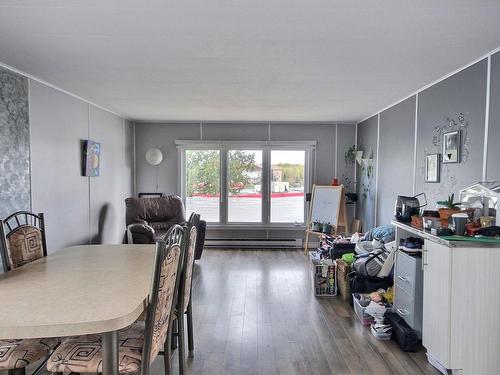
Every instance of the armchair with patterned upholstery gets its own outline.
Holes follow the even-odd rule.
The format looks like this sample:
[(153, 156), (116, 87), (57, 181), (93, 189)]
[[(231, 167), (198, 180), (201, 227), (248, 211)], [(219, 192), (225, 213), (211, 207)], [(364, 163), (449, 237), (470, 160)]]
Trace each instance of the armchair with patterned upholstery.
[[(43, 213), (36, 214), (26, 211), (20, 211), (9, 216), (4, 220), (0, 220), (0, 254), (5, 272), (17, 269), (31, 262), (47, 256), (44, 221)], [(60, 338), (44, 338), (22, 339), (11, 338), (13, 339), (0, 339), (0, 370), (8, 370), (9, 375), (21, 375), (25, 373), (26, 366), (48, 357), (60, 342)]]
[[(127, 242), (141, 244), (152, 244), (163, 237), (172, 226), (177, 225), (186, 226), (185, 208), (181, 198), (175, 195), (168, 195), (163, 197), (143, 198), (128, 198), (125, 200), (126, 208)], [(197, 230), (198, 234), (195, 252), (195, 259), (200, 259), (203, 250), (206, 226), (206, 221), (200, 220), (197, 226)]]

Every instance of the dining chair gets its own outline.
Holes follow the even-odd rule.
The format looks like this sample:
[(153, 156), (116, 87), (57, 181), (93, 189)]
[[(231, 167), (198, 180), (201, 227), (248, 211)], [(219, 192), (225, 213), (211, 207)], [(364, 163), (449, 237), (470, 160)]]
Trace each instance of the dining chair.
[[(177, 296), (183, 256), (179, 241), (183, 230), (179, 225), (171, 228), (163, 240), (158, 241), (156, 245), (152, 284), (148, 299), (148, 303), (145, 321), (139, 320), (119, 332), (119, 363), (118, 370), (120, 374), (136, 374), (149, 375), (149, 368), (162, 349), (165, 353), (164, 360), (166, 375), (171, 375), (171, 358), (169, 345), (165, 345), (171, 335), (171, 325), (173, 317), (174, 302)], [(79, 373), (97, 373), (102, 372), (102, 338), (100, 334), (93, 334), (67, 338), (54, 352), (47, 363), (47, 369), (52, 372), (57, 372), (66, 374), (74, 372)]]
[(9, 271), (20, 267), (30, 262), (41, 258), (47, 256), (44, 217), (42, 213), (37, 214), (27, 211), (19, 211), (0, 221), (0, 251), (5, 271)]
[[(0, 254), (5, 272), (13, 270), (47, 255), (44, 222), (44, 217), (42, 213), (37, 214), (27, 211), (19, 211), (9, 216), (4, 220), (0, 220)], [(36, 339), (0, 339), (0, 370), (8, 370), (9, 375), (20, 375), (25, 374), (26, 366), (48, 357), (60, 342), (59, 338), (38, 338)]]
[[(173, 328), (177, 328), (173, 338), (178, 340), (179, 373), (182, 375), (185, 373), (185, 347), (184, 316), (186, 316), (187, 324), (188, 346), (189, 353), (193, 353), (194, 349), (193, 319), (192, 308), (192, 279), (194, 264), (197, 235), (197, 229), (200, 218), (200, 214), (192, 213), (184, 230), (183, 238), (181, 243), (184, 247), (184, 256), (183, 265), (180, 278), (179, 287), (179, 294), (176, 307), (174, 311), (174, 321)], [(176, 346), (174, 340), (173, 347)]]

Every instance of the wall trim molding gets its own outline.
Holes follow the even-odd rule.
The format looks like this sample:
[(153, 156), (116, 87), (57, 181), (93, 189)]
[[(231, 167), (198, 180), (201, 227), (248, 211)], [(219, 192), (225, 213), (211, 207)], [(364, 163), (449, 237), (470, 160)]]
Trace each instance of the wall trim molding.
[(486, 88), (485, 111), (485, 120), (484, 128), (485, 126), (484, 134), (483, 157), (483, 164), (482, 177), (483, 181), (487, 181), (487, 172), (488, 150), (489, 123), (490, 111), (490, 104), (491, 82), (491, 54), (487, 59), (487, 67)]
[(493, 50), (470, 62), (456, 69), (449, 73), (426, 85), (397, 101), (365, 117), (356, 123), (360, 123), (392, 107), (421, 92), (458, 73), (468, 68), (485, 59), (491, 58), (491, 56), (500, 51), (500, 47), (498, 47)]
[(135, 122), (132, 122), (133, 136), (133, 191), (134, 197), (138, 195), (137, 188), (137, 157), (136, 136), (136, 126)]
[(377, 126), (376, 155), (376, 159), (375, 164), (376, 162), (375, 171), (375, 186), (374, 209), (374, 227), (378, 226), (377, 225), (378, 205), (378, 193), (379, 171), (379, 160), (380, 132), (380, 121), (381, 115), (379, 112), (377, 115)]
[(415, 96), (415, 112), (414, 117), (415, 115), (414, 122), (414, 140), (413, 171), (413, 185), (412, 190), (414, 196), (416, 193), (416, 187), (417, 165), (417, 150), (418, 142), (417, 138), (418, 134), (418, 116), (419, 98), (419, 94), (418, 92)]
[(334, 174), (334, 178), (338, 178), (338, 124), (335, 124), (335, 164)]
[(84, 102), (97, 108), (103, 110), (126, 120), (131, 120), (125, 116), (120, 114), (105, 107), (99, 105), (78, 95), (64, 89), (60, 87), (50, 83), (31, 74), (25, 72), (2, 62), (0, 62), (0, 67), (11, 71), (15, 73), (37, 82), (67, 95)]
[(267, 126), (280, 125), (327, 125), (332, 126), (337, 125), (350, 125), (355, 126), (357, 121), (269, 121), (261, 120), (263, 121), (227, 120), (220, 120), (222, 121), (214, 120), (205, 121), (195, 120), (141, 120), (135, 119), (136, 124), (140, 126), (142, 125), (161, 124), (165, 125), (196, 124), (206, 125), (217, 124), (247, 124)]
[(33, 211), (33, 200), (32, 177), (32, 153), (31, 130), (31, 122), (32, 124), (31, 117), (32, 119), (31, 112), (31, 83), (30, 79), (27, 79), (27, 85), (28, 91), (27, 95), (28, 107), (28, 133), (29, 155), (28, 159), (29, 171), (29, 177), (30, 199), (30, 210)]

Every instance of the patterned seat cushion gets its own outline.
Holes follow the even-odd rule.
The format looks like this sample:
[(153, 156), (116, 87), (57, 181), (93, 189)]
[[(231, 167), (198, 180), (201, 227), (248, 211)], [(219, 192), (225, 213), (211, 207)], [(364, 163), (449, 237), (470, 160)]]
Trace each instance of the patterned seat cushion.
[(49, 355), (54, 348), (59, 343), (59, 339), (55, 338), (48, 338), (44, 339), (24, 339), (0, 340), (0, 370), (6, 370), (19, 368), (23, 368), (30, 364), (39, 360)]
[(14, 269), (22, 266), (35, 260), (43, 257), (43, 245), (41, 232), (39, 228), (32, 226), (24, 226), (16, 229), (8, 238), (8, 258), (11, 268)]
[[(94, 335), (75, 336), (68, 338), (58, 347), (47, 362), (47, 369), (52, 372), (60, 372), (67, 374), (72, 372), (79, 373), (98, 373), (102, 372), (102, 338), (100, 334)], [(119, 372), (124, 374), (139, 373), (141, 369), (142, 353), (144, 342), (144, 337), (145, 323), (142, 321), (135, 323), (123, 330), (119, 331)]]

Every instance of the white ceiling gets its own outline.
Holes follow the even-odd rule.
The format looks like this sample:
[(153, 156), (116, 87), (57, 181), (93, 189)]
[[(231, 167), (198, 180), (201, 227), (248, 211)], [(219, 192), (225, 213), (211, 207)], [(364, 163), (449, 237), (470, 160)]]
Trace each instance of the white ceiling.
[(465, 0), (287, 0), (163, 0), (0, 0), (0, 61), (47, 81), (132, 119), (155, 120), (198, 120), (329, 121), (356, 121), (382, 108), (478, 57), (500, 45), (500, 1)]

